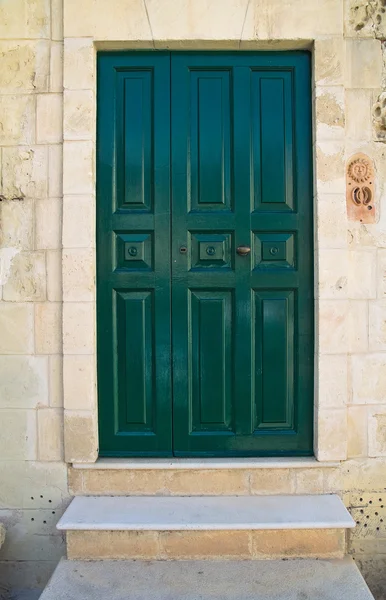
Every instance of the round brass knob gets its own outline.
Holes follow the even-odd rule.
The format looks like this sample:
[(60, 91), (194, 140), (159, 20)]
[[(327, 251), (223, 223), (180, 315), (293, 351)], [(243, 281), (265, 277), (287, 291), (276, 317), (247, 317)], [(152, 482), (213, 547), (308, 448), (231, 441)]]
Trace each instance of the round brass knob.
[(251, 251), (251, 248), (248, 246), (240, 246), (238, 247), (237, 247), (236, 251), (240, 256), (244, 256), (248, 255)]

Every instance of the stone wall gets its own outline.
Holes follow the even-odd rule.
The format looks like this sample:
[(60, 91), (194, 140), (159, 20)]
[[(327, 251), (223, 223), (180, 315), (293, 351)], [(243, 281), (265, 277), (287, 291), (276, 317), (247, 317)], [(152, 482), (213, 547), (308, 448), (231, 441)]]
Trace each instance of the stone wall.
[[(315, 256), (316, 339), (315, 414), (315, 454), (322, 461), (347, 461), (328, 475), (305, 471), (303, 476), (311, 493), (338, 491), (360, 520), (371, 511), (372, 528), (360, 525), (349, 546), (376, 589), (381, 588), (386, 562), (386, 529), (376, 524), (373, 508), (386, 488), (386, 150), (385, 138), (386, 50), (386, 0), (111, 0), (64, 0), (64, 13), (60, 0), (0, 0), (0, 187), (0, 520), (7, 522), (7, 539), (0, 553), (0, 578), (19, 582), (22, 567), (25, 581), (43, 580), (63, 551), (62, 538), (55, 533), (54, 524), (68, 496), (63, 451), (63, 429), (66, 461), (93, 462), (98, 452), (95, 379), (95, 98), (96, 92), (95, 59), (97, 48), (214, 49), (311, 49), (314, 57)], [(361, 151), (374, 160), (378, 221), (370, 226), (346, 220), (345, 165), (347, 158)]]

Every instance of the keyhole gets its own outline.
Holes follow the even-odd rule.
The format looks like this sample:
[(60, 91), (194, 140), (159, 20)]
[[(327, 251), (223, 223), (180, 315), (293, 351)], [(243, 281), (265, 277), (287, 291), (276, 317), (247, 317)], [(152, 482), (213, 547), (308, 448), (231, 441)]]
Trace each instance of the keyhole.
[(215, 254), (216, 250), (215, 249), (213, 246), (208, 246), (206, 249), (206, 253), (210, 256), (216, 255)]
[(128, 254), (133, 257), (135, 257), (137, 255), (138, 251), (136, 247), (130, 247), (128, 250)]
[(270, 254), (274, 256), (275, 255), (278, 253), (278, 248), (276, 247), (272, 247), (270, 250)]

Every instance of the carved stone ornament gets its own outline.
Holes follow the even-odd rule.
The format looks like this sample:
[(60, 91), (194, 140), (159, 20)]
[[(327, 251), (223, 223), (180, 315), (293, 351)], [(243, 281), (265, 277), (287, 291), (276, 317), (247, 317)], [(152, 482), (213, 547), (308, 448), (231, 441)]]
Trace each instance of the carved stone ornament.
[(350, 158), (347, 163), (346, 170), (346, 200), (348, 219), (354, 221), (358, 221), (365, 224), (374, 223), (376, 218), (375, 194), (374, 177), (374, 166), (372, 160), (364, 154), (358, 153)]

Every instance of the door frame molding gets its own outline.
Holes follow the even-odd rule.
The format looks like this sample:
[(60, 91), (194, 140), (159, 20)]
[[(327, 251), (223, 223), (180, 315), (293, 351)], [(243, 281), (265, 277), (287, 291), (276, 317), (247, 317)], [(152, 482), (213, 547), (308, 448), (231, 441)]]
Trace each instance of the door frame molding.
[[(63, 377), (65, 458), (67, 462), (94, 463), (98, 457), (98, 422), (96, 376), (95, 203), (96, 101), (96, 54), (99, 49), (154, 50), (154, 42), (133, 40), (122, 43), (97, 40), (91, 28), (88, 38), (65, 38), (64, 63), (65, 78), (63, 168), (63, 251), (62, 264), (63, 286)], [(326, 221), (325, 206), (329, 199), (326, 194), (340, 193), (342, 185), (336, 174), (327, 170), (324, 165), (325, 157), (330, 155), (332, 143), (340, 147), (340, 142), (325, 139), (325, 129), (316, 127), (315, 107), (313, 106), (314, 148), (318, 146), (318, 152), (314, 152), (314, 232), (315, 316), (314, 425), (314, 453), (318, 461), (344, 460), (347, 456), (347, 410), (337, 403), (332, 404), (331, 367), (334, 372), (334, 386), (342, 395), (347, 389), (347, 361), (348, 343), (345, 324), (336, 331), (327, 323), (345, 321), (348, 302), (336, 301), (322, 293), (328, 283), (328, 273), (316, 269), (323, 250), (330, 247)], [(214, 50), (239, 50), (260, 51), (272, 46), (272, 42), (259, 42), (251, 40), (242, 44), (219, 39), (202, 42), (178, 40), (167, 44), (167, 49), (177, 46), (179, 50)], [(289, 50), (306, 48), (313, 51), (314, 69), (312, 84), (314, 97), (323, 92), (323, 82), (318, 82), (315, 73), (315, 47), (311, 41), (279, 40), (274, 49)], [(82, 98), (82, 107), (88, 119), (74, 119), (73, 101)], [(343, 257), (347, 247), (345, 236), (338, 244)], [(73, 73), (75, 59), (78, 72)], [(119, 10), (113, 18), (119, 21)], [(60, 260), (59, 253), (52, 260)], [(345, 276), (344, 268), (339, 272)]]

